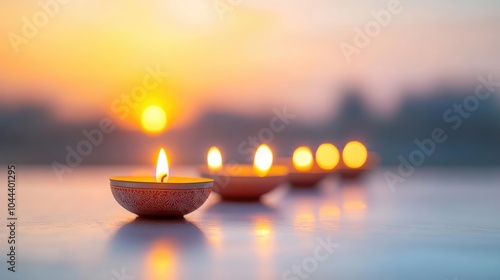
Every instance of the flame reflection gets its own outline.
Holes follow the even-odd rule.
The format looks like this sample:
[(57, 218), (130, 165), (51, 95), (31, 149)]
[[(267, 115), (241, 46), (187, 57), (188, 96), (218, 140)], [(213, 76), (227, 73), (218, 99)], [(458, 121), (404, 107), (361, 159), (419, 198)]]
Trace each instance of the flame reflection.
[(264, 217), (258, 217), (255, 223), (254, 230), (254, 231), (257, 236), (266, 237), (270, 236), (272, 229), (271, 223), (270, 222), (268, 218)]
[(319, 216), (320, 220), (328, 220), (334, 218), (339, 218), (341, 214), (341, 210), (338, 206), (334, 205), (332, 205), (328, 203), (328, 204), (321, 206), (319, 210)]
[(364, 212), (364, 211), (366, 208), (366, 204), (364, 201), (360, 200), (351, 200), (344, 202), (343, 207), (347, 212)]
[[(347, 185), (342, 188), (341, 201), (342, 208), (344, 216), (348, 220), (357, 222), (361, 222), (365, 219), (366, 213), (368, 207), (366, 199), (366, 189), (361, 185), (354, 184), (352, 185)], [(362, 229), (359, 230), (362, 231)]]
[(256, 247), (258, 259), (257, 272), (257, 279), (272, 279), (273, 273), (272, 254), (274, 250), (273, 229), (273, 225), (269, 217), (260, 215), (255, 217), (254, 228)]
[(203, 232), (194, 224), (184, 219), (178, 220), (158, 220), (141, 218), (137, 218), (132, 221), (121, 226), (110, 241), (108, 260), (112, 260), (117, 267), (122, 266), (136, 268), (140, 274), (136, 275), (136, 279), (177, 279), (179, 275), (179, 271), (184, 270), (184, 264), (188, 263), (191, 257), (190, 253), (195, 248), (198, 256), (206, 256), (207, 252), (206, 238)]
[(175, 257), (171, 251), (168, 244), (163, 243), (155, 244), (148, 255), (147, 262), (148, 279), (171, 279), (175, 278), (174, 269), (172, 269), (176, 267), (175, 261), (176, 261)]
[(313, 229), (316, 221), (316, 217), (314, 211), (315, 206), (312, 200), (300, 200), (298, 201), (297, 202), (297, 207), (293, 223), (295, 228), (298, 229)]

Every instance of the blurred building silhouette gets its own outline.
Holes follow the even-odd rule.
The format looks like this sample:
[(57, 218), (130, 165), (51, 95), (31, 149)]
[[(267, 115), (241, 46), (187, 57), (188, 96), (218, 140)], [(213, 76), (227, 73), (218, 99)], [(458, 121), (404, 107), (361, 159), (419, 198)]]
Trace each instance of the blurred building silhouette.
[[(457, 130), (451, 129), (451, 124), (444, 121), (443, 114), (455, 104), (463, 103), (464, 98), (473, 94), (475, 89), (458, 89), (451, 87), (440, 87), (427, 94), (418, 95), (426, 97), (408, 97), (402, 102), (398, 112), (390, 118), (382, 118), (366, 108), (359, 91), (354, 87), (348, 89), (338, 114), (324, 124), (314, 126), (292, 122), (281, 132), (275, 133), (271, 144), (278, 156), (290, 156), (297, 145), (309, 145), (314, 148), (322, 142), (329, 141), (341, 146), (351, 139), (358, 139), (366, 143), (369, 149), (380, 153), (383, 164), (390, 165), (398, 164), (398, 155), (407, 156), (416, 146), (413, 140), (429, 138), (434, 128), (443, 128), (448, 136), (447, 142), (438, 145), (435, 152), (425, 160), (425, 165), (455, 166), (460, 165), (500, 165), (500, 107), (498, 97), (493, 95), (488, 99), (480, 102), (479, 108), (470, 115)], [(271, 115), (252, 118), (221, 112), (208, 112), (196, 122), (186, 127), (170, 130), (159, 136), (153, 137), (142, 133), (123, 130), (119, 128), (105, 136), (101, 144), (93, 148), (92, 152), (82, 160), (82, 164), (150, 164), (160, 146), (168, 147), (175, 163), (200, 163), (205, 161), (206, 152), (211, 145), (220, 146), (226, 160), (246, 161), (249, 156), (238, 152), (238, 146), (250, 136), (257, 136), (260, 130), (269, 126)], [(83, 128), (89, 130), (97, 127), (98, 121), (76, 124), (60, 123), (53, 118), (48, 109), (37, 106), (29, 106), (17, 109), (3, 108), (0, 112), (0, 162), (5, 163), (18, 163), (49, 164), (56, 160), (64, 164), (67, 153), (66, 146), (74, 147), (85, 137), (82, 133)]]

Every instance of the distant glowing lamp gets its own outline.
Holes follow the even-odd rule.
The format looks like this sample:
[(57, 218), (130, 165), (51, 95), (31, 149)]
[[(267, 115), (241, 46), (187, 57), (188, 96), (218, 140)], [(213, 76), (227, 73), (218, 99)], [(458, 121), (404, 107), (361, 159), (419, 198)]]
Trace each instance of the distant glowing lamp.
[(222, 166), (222, 156), (220, 151), (218, 147), (212, 146), (209, 150), (207, 156), (207, 163), (208, 167), (211, 172), (216, 172), (221, 170)]
[(296, 149), (293, 154), (292, 160), (294, 166), (296, 170), (304, 172), (308, 171), (312, 168), (313, 164), (313, 158), (311, 150), (307, 147), (305, 146), (301, 146)]
[(254, 166), (254, 169), (258, 176), (262, 177), (267, 175), (272, 165), (273, 161), (273, 155), (271, 149), (265, 144), (261, 144), (258, 148), (255, 154), (253, 166)]
[(316, 161), (319, 167), (325, 170), (331, 170), (335, 168), (338, 164), (340, 160), (340, 155), (338, 150), (333, 144), (327, 143), (322, 143), (318, 148), (315, 155)]
[(355, 169), (359, 168), (363, 166), (367, 160), (368, 152), (365, 146), (361, 143), (357, 141), (352, 141), (347, 143), (342, 152), (342, 158), (345, 165), (350, 168)]

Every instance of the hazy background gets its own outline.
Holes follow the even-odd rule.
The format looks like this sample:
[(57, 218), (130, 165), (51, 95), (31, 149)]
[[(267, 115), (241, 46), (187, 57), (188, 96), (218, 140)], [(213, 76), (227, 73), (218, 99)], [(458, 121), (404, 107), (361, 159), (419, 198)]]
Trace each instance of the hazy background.
[[(172, 1), (123, 1), (71, 0), (67, 4), (51, 6), (52, 15), (27, 38), (23, 33), (27, 21), (33, 23), (43, 9), (37, 1), (5, 1), (0, 4), (0, 104), (0, 163), (64, 163), (68, 146), (75, 149), (85, 137), (81, 131), (98, 128), (102, 118), (110, 118), (115, 126), (81, 163), (152, 163), (160, 146), (166, 147), (172, 162), (183, 163), (202, 162), (210, 145), (219, 145), (227, 160), (243, 161), (248, 156), (238, 151), (238, 145), (267, 128), (275, 110), (285, 110), (295, 116), (283, 131), (274, 134), (271, 145), (278, 156), (289, 156), (297, 145), (310, 145), (313, 149), (322, 142), (330, 141), (341, 147), (350, 139), (358, 139), (381, 155), (383, 164), (397, 164), (399, 154), (405, 157), (416, 148), (413, 140), (429, 138), (434, 128), (443, 128), (449, 137), (424, 163), (435, 165), (500, 165), (500, 102), (496, 91), (486, 100), (455, 130), (443, 118), (443, 113), (473, 94), (479, 83), (478, 75), (500, 81), (500, 35), (500, 2), (492, 0), (470, 1), (400, 1), (403, 11), (392, 15), (391, 21), (348, 61), (339, 46), (344, 42), (355, 46), (356, 27), (362, 28), (374, 18), (371, 12), (386, 9), (388, 1), (359, 0), (355, 1), (218, 1), (196, 0)], [(142, 84), (150, 66), (169, 73), (139, 102), (133, 104), (126, 115), (114, 109), (113, 104)], [(167, 115), (167, 126), (159, 133), (147, 133), (141, 125), (141, 114), (150, 105), (162, 106)], [(23, 42), (13, 46), (13, 36), (21, 36)]]

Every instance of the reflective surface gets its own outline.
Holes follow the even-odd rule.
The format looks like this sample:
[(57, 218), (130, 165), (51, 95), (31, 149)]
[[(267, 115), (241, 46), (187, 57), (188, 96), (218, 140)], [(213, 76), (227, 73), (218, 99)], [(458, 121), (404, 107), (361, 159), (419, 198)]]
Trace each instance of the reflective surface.
[[(109, 189), (109, 176), (121, 174), (137, 175), (155, 172), (151, 169), (128, 167), (79, 167), (65, 176), (63, 182), (59, 182), (50, 167), (18, 166), (18, 229), (18, 261), (16, 274), (8, 272), (4, 260), (0, 266), (0, 279), (283, 279), (500, 279), (500, 173), (494, 169), (420, 169), (394, 192), (388, 187), (383, 175), (384, 170), (376, 170), (358, 181), (341, 181), (334, 177), (326, 179), (315, 189), (292, 189), (285, 185), (269, 194), (259, 203), (221, 202), (214, 193), (200, 209), (180, 220), (168, 221), (141, 219), (121, 208), (114, 200)], [(6, 191), (1, 191), (0, 219), (6, 222)], [(7, 231), (4, 226), (1, 230), (0, 249), (5, 261)], [(172, 169), (174, 175), (196, 175), (196, 168)]]

